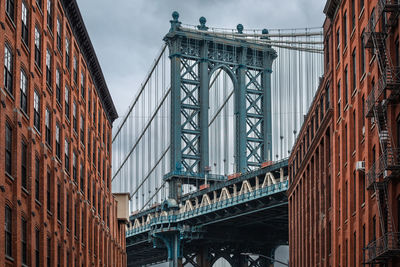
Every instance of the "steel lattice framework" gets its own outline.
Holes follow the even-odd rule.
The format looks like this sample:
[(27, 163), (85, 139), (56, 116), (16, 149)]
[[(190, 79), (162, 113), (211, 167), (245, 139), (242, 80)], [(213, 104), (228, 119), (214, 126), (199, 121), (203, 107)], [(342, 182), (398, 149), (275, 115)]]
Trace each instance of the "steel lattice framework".
[[(174, 13), (170, 31), (164, 39), (169, 48), (171, 64), (171, 126), (172, 130), (171, 139), (171, 170), (193, 173), (205, 172), (209, 165), (209, 139), (208, 134), (209, 85), (212, 74), (219, 69), (224, 69), (232, 80), (234, 88), (236, 126), (236, 160), (237, 172), (245, 172), (255, 167), (259, 167), (262, 162), (272, 159), (271, 140), (272, 133), (271, 124), (271, 82), (272, 64), (276, 56), (276, 52), (271, 46), (217, 36), (208, 35), (204, 24), (198, 27), (204, 31), (194, 32), (181, 27), (178, 18), (178, 14)], [(238, 25), (239, 33), (243, 30), (242, 26)]]

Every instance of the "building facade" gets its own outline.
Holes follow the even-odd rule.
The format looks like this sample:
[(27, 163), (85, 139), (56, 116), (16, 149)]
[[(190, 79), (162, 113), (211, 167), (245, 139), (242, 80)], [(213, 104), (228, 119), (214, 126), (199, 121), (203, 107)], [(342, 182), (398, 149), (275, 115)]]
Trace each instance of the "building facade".
[(5, 226), (0, 233), (0, 266), (125, 266), (125, 227), (123, 222), (117, 219), (117, 201), (111, 193), (111, 128), (117, 114), (80, 12), (75, 0), (0, 0), (0, 58), (3, 62), (0, 74), (0, 224)]
[[(314, 175), (303, 170), (300, 166), (308, 166), (312, 169), (313, 157), (302, 158), (300, 165), (296, 164), (296, 157), (302, 140), (298, 139), (290, 159), (291, 181), (289, 192), (289, 224), (292, 230), (290, 243), (291, 261), (296, 266), (363, 266), (363, 263), (373, 266), (398, 266), (400, 262), (396, 256), (400, 255), (400, 175), (400, 104), (399, 100), (400, 86), (399, 71), (400, 61), (398, 16), (400, 12), (400, 6), (396, 1), (328, 0), (324, 10), (326, 17), (324, 30), (325, 38), (325, 71), (324, 82), (330, 85), (332, 109), (328, 168), (329, 172), (325, 173), (323, 168), (317, 168)], [(303, 241), (312, 244), (323, 244), (325, 248), (318, 252), (311, 246), (311, 253), (295, 253), (308, 245)], [(330, 203), (327, 208), (316, 215), (309, 212), (322, 203)], [(326, 194), (319, 195), (318, 185), (327, 181)], [(313, 147), (305, 148), (305, 154), (317, 155)], [(304, 136), (304, 126), (298, 136)], [(297, 226), (299, 220), (303, 225)]]

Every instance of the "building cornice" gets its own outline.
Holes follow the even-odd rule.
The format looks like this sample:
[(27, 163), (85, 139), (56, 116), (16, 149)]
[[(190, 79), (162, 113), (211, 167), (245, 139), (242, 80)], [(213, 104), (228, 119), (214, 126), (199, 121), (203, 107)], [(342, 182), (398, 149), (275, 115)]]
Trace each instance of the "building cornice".
[(332, 20), (335, 16), (342, 0), (327, 0), (327, 1), (324, 8), (324, 14)]
[(76, 0), (62, 0), (61, 2), (74, 35), (77, 41), (79, 47), (86, 61), (89, 71), (91, 75), (98, 94), (101, 101), (107, 117), (111, 124), (118, 116), (116, 109), (109, 91), (101, 68), (92, 43), (89, 36), (77, 3)]

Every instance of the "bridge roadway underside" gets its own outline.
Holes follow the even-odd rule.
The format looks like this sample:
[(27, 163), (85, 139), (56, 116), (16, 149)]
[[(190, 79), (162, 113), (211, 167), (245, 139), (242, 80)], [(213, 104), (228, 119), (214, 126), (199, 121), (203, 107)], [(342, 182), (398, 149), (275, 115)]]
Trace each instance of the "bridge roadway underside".
[[(252, 260), (240, 253), (251, 253), (272, 256), (275, 248), (279, 246), (288, 244), (288, 207), (286, 194), (284, 191), (270, 196), (244, 203), (208, 214), (190, 219), (184, 222), (185, 225), (200, 226), (201, 231), (183, 239), (182, 266), (200, 266), (204, 267), (211, 266), (221, 257), (225, 258), (233, 266), (268, 266), (269, 263), (260, 261), (251, 263)], [(127, 238), (127, 244), (128, 266), (140, 266), (153, 264), (167, 261), (167, 249), (159, 245), (155, 248), (150, 232), (147, 232)]]

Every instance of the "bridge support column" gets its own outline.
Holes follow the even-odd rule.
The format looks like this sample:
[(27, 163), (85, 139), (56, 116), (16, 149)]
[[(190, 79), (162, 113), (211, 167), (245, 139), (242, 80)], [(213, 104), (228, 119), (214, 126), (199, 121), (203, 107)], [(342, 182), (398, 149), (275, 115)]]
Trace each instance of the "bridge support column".
[(169, 267), (182, 267), (183, 244), (182, 244), (179, 232), (164, 232), (162, 233), (156, 233), (155, 232), (154, 237), (159, 239), (162, 240), (167, 249), (168, 253), (168, 257)]
[(202, 248), (199, 252), (196, 257), (196, 261), (199, 266), (204, 267), (211, 267), (211, 265), (208, 254), (208, 249), (206, 248)]

